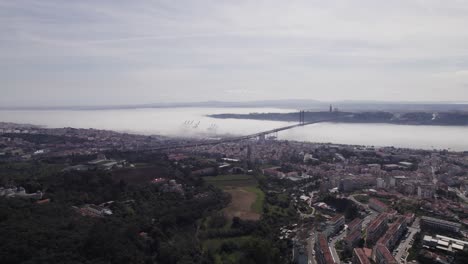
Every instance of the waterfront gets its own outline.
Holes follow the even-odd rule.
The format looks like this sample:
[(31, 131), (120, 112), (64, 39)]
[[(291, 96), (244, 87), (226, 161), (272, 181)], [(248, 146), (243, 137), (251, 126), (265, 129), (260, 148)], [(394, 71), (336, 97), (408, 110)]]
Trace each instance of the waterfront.
[[(147, 109), (105, 110), (81, 111), (60, 110), (34, 111), (0, 111), (0, 121), (5, 122), (25, 123), (44, 126), (49, 128), (68, 127), (105, 129), (123, 132), (146, 134), (156, 134), (170, 136), (205, 137), (214, 137), (222, 135), (245, 135), (292, 124), (287, 122), (229, 119), (215, 119), (207, 117), (208, 114), (225, 113), (278, 112), (291, 112), (296, 110), (264, 108), (155, 108)], [(351, 144), (431, 149), (447, 149), (461, 151), (468, 151), (468, 141), (466, 137), (468, 133), (468, 127), (450, 126), (419, 126), (380, 124), (349, 124), (321, 123), (279, 132), (279, 139), (330, 143)]]

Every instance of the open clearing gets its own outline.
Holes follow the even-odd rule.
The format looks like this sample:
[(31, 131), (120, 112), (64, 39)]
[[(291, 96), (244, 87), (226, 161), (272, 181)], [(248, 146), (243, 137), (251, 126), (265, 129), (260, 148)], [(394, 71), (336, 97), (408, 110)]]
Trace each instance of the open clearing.
[(259, 220), (262, 212), (264, 199), (264, 194), (257, 186), (257, 181), (253, 176), (247, 175), (221, 175), (223, 176), (209, 177), (204, 178), (207, 182), (216, 186), (222, 189), (230, 194), (232, 198), (230, 203), (223, 211), (226, 218), (231, 219), (234, 217), (238, 217), (244, 220)]

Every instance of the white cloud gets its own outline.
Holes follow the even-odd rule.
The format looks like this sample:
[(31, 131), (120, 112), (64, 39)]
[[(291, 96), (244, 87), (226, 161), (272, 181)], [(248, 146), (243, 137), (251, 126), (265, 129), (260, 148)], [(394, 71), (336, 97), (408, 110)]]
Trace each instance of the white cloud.
[[(32, 104), (36, 102), (51, 104), (126, 103), (133, 103), (163, 100), (191, 101), (196, 100), (215, 100), (229, 95), (231, 100), (294, 98), (299, 97), (331, 100), (352, 99), (401, 100), (468, 100), (465, 75), (456, 71), (468, 68), (468, 1), (406, 0), (384, 1), (367, 0), (331, 1), (306, 0), (290, 1), (224, 1), (220, 0), (164, 1), (0, 1), (0, 57), (1, 103), (16, 104)], [(89, 93), (73, 93), (77, 89), (83, 89)], [(49, 100), (45, 94), (54, 94), (54, 98)]]

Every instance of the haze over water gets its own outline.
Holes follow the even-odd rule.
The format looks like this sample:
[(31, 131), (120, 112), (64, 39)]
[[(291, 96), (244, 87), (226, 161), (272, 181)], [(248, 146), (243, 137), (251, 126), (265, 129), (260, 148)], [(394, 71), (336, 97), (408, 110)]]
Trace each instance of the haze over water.
[[(5, 110), (0, 111), (0, 121), (41, 125), (51, 128), (67, 127), (104, 129), (117, 131), (150, 135), (156, 135), (194, 137), (214, 137), (224, 135), (245, 135), (292, 124), (285, 122), (232, 119), (216, 119), (205, 116), (209, 114), (226, 113), (279, 112), (292, 112), (297, 110), (287, 109), (256, 108), (148, 108), (142, 109), (107, 110), (78, 111), (64, 110), (31, 111), (21, 110), (17, 111)], [(321, 123), (279, 132), (279, 139), (316, 142), (381, 146), (388, 146), (429, 149), (447, 149), (459, 151), (468, 151), (468, 127), (454, 126), (423, 126), (380, 124), (355, 124)]]

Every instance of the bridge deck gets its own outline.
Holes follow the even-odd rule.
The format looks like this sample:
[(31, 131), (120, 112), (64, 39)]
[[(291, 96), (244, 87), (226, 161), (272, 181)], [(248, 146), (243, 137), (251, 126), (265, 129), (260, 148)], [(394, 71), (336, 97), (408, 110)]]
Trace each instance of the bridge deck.
[(270, 130), (260, 132), (248, 135), (228, 138), (225, 138), (220, 140), (200, 142), (187, 144), (176, 145), (168, 146), (157, 148), (149, 149), (152, 151), (165, 150), (183, 148), (187, 148), (200, 146), (215, 145), (224, 143), (240, 141), (257, 137), (282, 131), (302, 126), (313, 124), (324, 122), (333, 121), (329, 119), (327, 120), (323, 120), (308, 122), (301, 124), (297, 124), (278, 128)]

